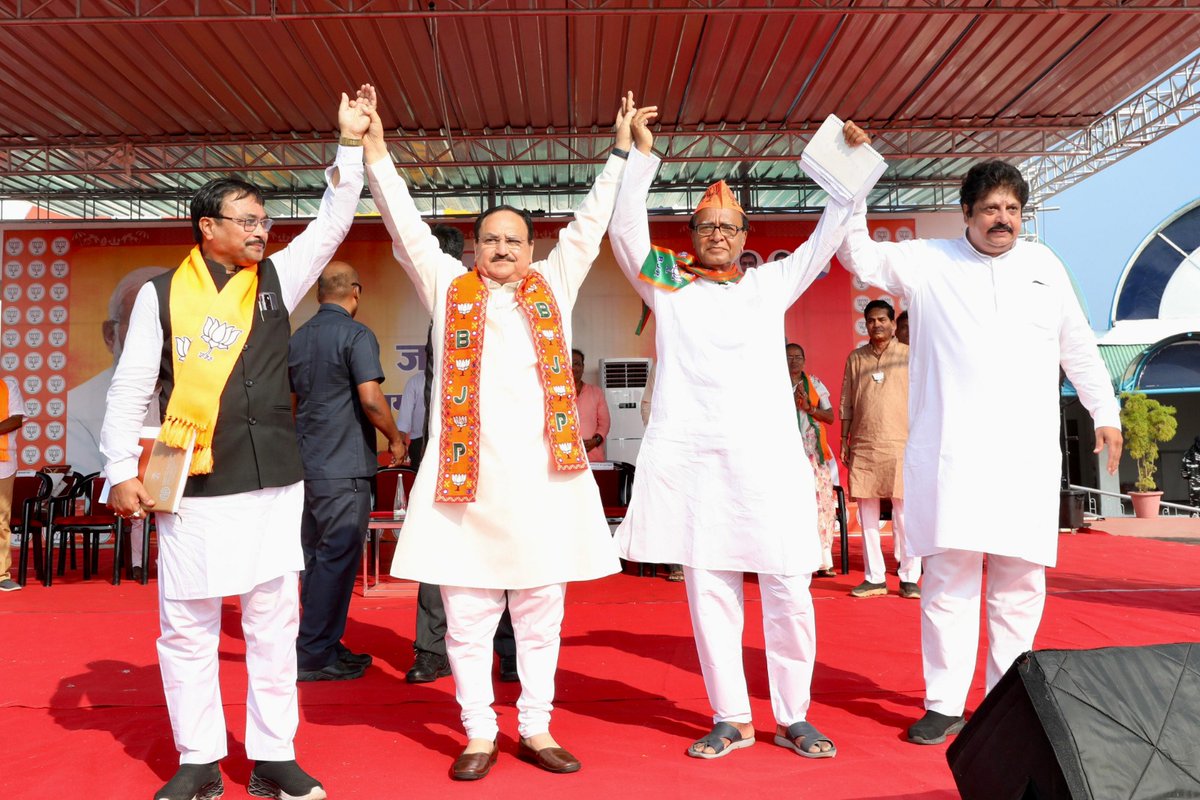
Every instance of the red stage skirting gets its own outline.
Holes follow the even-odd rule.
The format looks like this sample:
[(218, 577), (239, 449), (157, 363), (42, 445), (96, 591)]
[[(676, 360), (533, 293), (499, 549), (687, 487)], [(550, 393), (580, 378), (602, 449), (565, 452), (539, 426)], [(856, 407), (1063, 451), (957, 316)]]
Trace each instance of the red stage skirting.
[[(942, 746), (920, 747), (903, 742), (903, 729), (921, 714), (922, 685), (918, 638), (919, 604), (896, 597), (856, 600), (845, 595), (862, 573), (813, 582), (819, 632), (811, 721), (836, 740), (840, 754), (833, 760), (805, 760), (773, 744), (757, 588), (747, 586), (746, 660), (759, 740), (754, 747), (713, 762), (685, 758), (686, 745), (710, 726), (710, 714), (699, 675), (682, 585), (623, 574), (569, 588), (553, 733), (585, 763), (581, 773), (564, 777), (542, 773), (515, 758), (515, 685), (497, 684), (503, 756), (491, 775), (479, 784), (456, 784), (445, 773), (463, 743), (451, 679), (414, 687), (402, 680), (410, 661), (415, 602), (410, 598), (354, 597), (346, 644), (375, 655), (377, 664), (359, 681), (301, 686), (300, 762), (323, 781), (332, 798), (478, 797), (511, 798), (522, 792), (565, 798), (797, 796), (801, 797), (940, 800), (957, 797)], [(153, 649), (157, 630), (155, 585), (81, 583), (77, 573), (54, 584), (0, 596), (0, 713), (5, 755), (0, 775), (0, 797), (43, 800), (71, 797), (148, 798), (177, 767)], [(1060, 567), (1050, 573), (1050, 595), (1037, 645), (1047, 649), (1195, 641), (1200, 610), (1200, 546), (1081, 533), (1061, 538)], [(228, 798), (244, 798), (249, 767), (243, 748), (245, 673), (238, 619), (230, 602), (222, 648), (222, 682), (230, 731), (230, 756), (223, 762)], [(982, 660), (970, 704), (977, 705), (982, 691)]]

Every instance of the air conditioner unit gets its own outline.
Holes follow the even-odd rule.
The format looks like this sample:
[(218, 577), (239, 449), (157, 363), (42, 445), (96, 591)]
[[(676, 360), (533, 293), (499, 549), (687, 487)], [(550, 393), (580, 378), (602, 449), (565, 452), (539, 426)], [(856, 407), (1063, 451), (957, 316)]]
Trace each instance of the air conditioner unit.
[(611, 418), (610, 431), (605, 443), (606, 460), (635, 464), (645, 428), (641, 415), (640, 407), (653, 360), (648, 358), (599, 359), (600, 384)]

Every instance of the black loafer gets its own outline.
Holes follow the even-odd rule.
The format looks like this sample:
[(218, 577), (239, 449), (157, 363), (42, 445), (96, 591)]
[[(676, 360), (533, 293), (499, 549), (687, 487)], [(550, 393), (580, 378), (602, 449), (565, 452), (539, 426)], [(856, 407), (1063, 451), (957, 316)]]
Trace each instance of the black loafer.
[(349, 680), (360, 678), (365, 672), (365, 666), (350, 664), (339, 660), (323, 668), (316, 670), (299, 669), (297, 675), (297, 682), (303, 682), (332, 681)]
[(428, 683), (451, 674), (451, 669), (446, 656), (426, 651), (418, 651), (415, 657), (414, 664), (406, 674), (406, 682), (411, 683)]
[(515, 656), (505, 656), (500, 658), (499, 665), (499, 678), (500, 682), (513, 683), (520, 681), (517, 665), (517, 660)]
[(908, 729), (907, 734), (908, 742), (925, 745), (935, 745), (944, 742), (948, 736), (956, 734), (964, 728), (965, 721), (963, 716), (950, 716), (932, 711), (926, 711), (925, 715)]

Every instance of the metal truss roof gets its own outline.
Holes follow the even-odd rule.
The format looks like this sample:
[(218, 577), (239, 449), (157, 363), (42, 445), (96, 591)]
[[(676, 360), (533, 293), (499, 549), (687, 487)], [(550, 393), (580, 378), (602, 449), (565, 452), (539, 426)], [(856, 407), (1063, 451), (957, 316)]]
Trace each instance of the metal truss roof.
[[(553, 214), (569, 212), (587, 190), (610, 145), (613, 100), (626, 85), (662, 110), (655, 145), (663, 160), (651, 203), (663, 209), (690, 207), (695, 194), (717, 178), (729, 181), (749, 209), (778, 212), (814, 210), (825, 198), (798, 168), (798, 155), (827, 112), (867, 126), (890, 168), (869, 200), (878, 212), (956, 208), (960, 177), (976, 158), (999, 157), (1023, 163), (1037, 202), (1195, 117), (1200, 0), (439, 0), (435, 10), (421, 0), (0, 0), (0, 142), (0, 198), (27, 199), (50, 215), (135, 219), (185, 216), (194, 188), (217, 175), (240, 172), (264, 187), (275, 216), (312, 215), (337, 141), (327, 96), (363, 76), (383, 86), (392, 153), (425, 211), (470, 213), (499, 200)], [(262, 62), (253, 70), (227, 55), (250, 48)]]

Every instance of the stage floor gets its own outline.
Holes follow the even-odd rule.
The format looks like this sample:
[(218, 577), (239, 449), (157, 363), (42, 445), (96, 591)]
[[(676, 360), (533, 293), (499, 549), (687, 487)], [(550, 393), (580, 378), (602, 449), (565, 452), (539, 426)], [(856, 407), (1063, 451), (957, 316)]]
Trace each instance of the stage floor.
[[(517, 686), (497, 683), (502, 755), (491, 775), (479, 784), (458, 784), (447, 779), (447, 766), (463, 745), (451, 678), (413, 687), (403, 680), (411, 661), (415, 602), (411, 596), (354, 596), (345, 643), (375, 655), (375, 664), (360, 681), (302, 685), (298, 757), (336, 799), (469, 796), (508, 799), (522, 792), (553, 792), (557, 798), (747, 796), (945, 800), (957, 797), (942, 746), (922, 747), (905, 743), (902, 730), (922, 713), (918, 602), (896, 596), (856, 600), (846, 594), (862, 577), (856, 572), (813, 582), (819, 634), (810, 720), (836, 741), (840, 753), (832, 760), (807, 760), (773, 744), (757, 587), (748, 582), (745, 660), (758, 734), (757, 745), (712, 762), (686, 758), (683, 749), (712, 724), (695, 655), (683, 585), (627, 574), (569, 587), (553, 732), (585, 765), (578, 775), (551, 776), (515, 759)], [(48, 589), (32, 584), (23, 591), (0, 595), (0, 720), (5, 752), (0, 797), (39, 800), (68, 797), (150, 798), (177, 766), (155, 658), (156, 586), (80, 580), (77, 570)], [(1037, 643), (1038, 648), (1080, 648), (1198, 640), (1200, 548), (1185, 544), (1092, 533), (1061, 536), (1059, 568), (1050, 572), (1047, 608)], [(227, 798), (243, 798), (250, 768), (242, 748), (245, 705), (244, 649), (234, 602), (227, 602), (221, 656), (231, 755), (223, 762)], [(976, 705), (982, 693), (982, 659), (970, 703)]]

